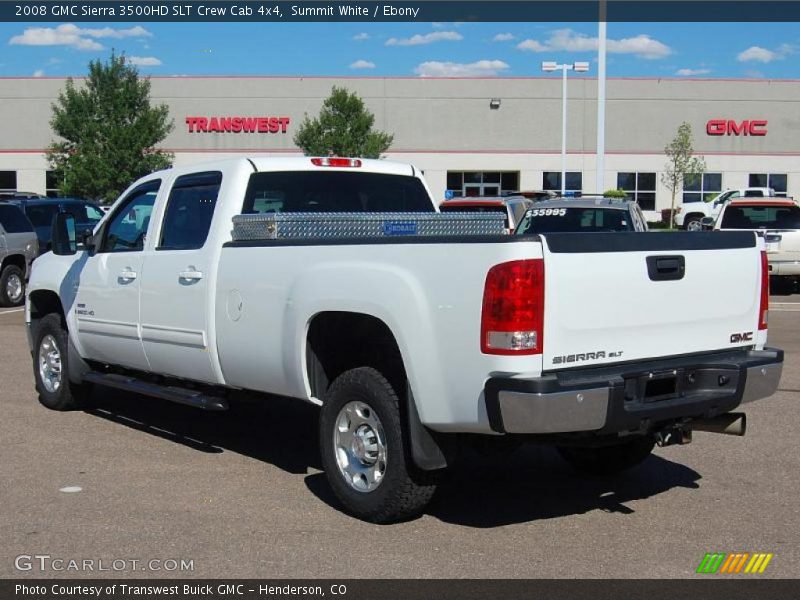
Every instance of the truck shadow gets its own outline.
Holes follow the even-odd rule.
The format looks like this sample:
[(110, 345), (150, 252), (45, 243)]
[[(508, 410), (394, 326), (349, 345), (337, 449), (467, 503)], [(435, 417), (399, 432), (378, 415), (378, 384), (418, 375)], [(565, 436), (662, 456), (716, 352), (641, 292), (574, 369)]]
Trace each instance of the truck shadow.
[[(506, 458), (470, 456), (468, 463), (454, 467), (440, 484), (426, 514), (447, 523), (476, 528), (488, 528), (582, 514), (597, 510), (610, 513), (631, 514), (635, 512), (627, 503), (657, 495), (678, 487), (696, 489), (701, 475), (688, 467), (653, 455), (636, 468), (613, 477), (591, 478), (576, 473), (549, 446), (528, 445)], [(329, 487), (322, 473), (306, 477), (306, 485), (316, 496), (338, 510), (343, 509)]]
[[(679, 488), (696, 489), (701, 476), (694, 470), (655, 454), (636, 468), (612, 478), (587, 478), (575, 473), (550, 447), (527, 445), (508, 455), (491, 457), (471, 453), (451, 469), (440, 485), (426, 514), (445, 522), (474, 528), (486, 528), (587, 513), (596, 510), (621, 514), (634, 513), (629, 503)], [(305, 475), (305, 485), (320, 501), (337, 510), (343, 510), (322, 473), (307, 474), (309, 468), (320, 469), (317, 435), (317, 407), (278, 397), (267, 400), (233, 402), (230, 412), (213, 414), (155, 399), (104, 389), (95, 393), (92, 406), (85, 413), (206, 453), (215, 454), (229, 451), (271, 464), (292, 474)]]
[(97, 389), (92, 398), (92, 407), (87, 409), (86, 413), (205, 453), (216, 454), (229, 451), (272, 464), (292, 474), (306, 474), (309, 467), (320, 468), (316, 426), (318, 409), (314, 406), (294, 400), (276, 397), (265, 400), (232, 402), (229, 412), (213, 413), (156, 399), (109, 389)]

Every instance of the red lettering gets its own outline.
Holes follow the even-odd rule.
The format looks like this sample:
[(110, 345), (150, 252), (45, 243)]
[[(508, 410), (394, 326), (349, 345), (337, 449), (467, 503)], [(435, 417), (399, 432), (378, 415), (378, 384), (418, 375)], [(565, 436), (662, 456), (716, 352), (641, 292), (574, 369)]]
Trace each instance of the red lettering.
[(720, 136), (724, 135), (727, 127), (726, 121), (722, 120), (709, 120), (707, 123), (707, 134), (711, 136)]
[[(184, 118), (189, 133), (201, 132), (264, 133), (286, 133), (291, 120), (287, 117), (268, 117), (216, 116), (208, 117), (188, 116)], [(766, 121), (753, 121), (752, 124), (761, 123), (766, 124)], [(725, 128), (723, 126), (723, 133), (718, 133), (713, 135), (724, 135)], [(765, 133), (753, 133), (753, 135), (764, 135)], [(709, 121), (709, 134), (711, 134), (711, 126)], [(719, 121), (724, 125), (726, 121)]]
[(255, 132), (257, 127), (257, 119), (248, 117), (243, 119), (244, 124), (243, 128), (245, 132)]
[(749, 121), (746, 120), (741, 122), (741, 124), (737, 124), (737, 122), (733, 120), (729, 120), (727, 123), (727, 135), (733, 135), (738, 136), (743, 134), (747, 135), (749, 128)]
[(767, 132), (766, 128), (768, 123), (767, 120), (751, 120), (750, 123), (750, 136), (766, 136)]
[(765, 136), (767, 133), (767, 120), (744, 120), (740, 122), (733, 120), (726, 120), (716, 119), (707, 121), (707, 134), (711, 136), (721, 136), (725, 135), (732, 136)]

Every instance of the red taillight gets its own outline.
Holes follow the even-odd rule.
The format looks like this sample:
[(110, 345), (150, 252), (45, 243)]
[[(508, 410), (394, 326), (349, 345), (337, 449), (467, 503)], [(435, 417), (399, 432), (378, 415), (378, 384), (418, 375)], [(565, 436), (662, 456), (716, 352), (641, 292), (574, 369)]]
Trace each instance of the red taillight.
[(311, 161), (315, 166), (338, 167), (361, 167), (363, 163), (359, 159), (331, 157), (324, 157), (322, 158), (312, 158)]
[(542, 259), (513, 261), (494, 266), (488, 272), (484, 290), (481, 326), (481, 351), (486, 354), (515, 355), (541, 354), (543, 347), (544, 279), (544, 265)]
[(768, 326), (769, 292), (769, 271), (767, 255), (766, 251), (761, 251), (761, 293), (759, 313), (759, 319), (758, 330), (767, 330)]

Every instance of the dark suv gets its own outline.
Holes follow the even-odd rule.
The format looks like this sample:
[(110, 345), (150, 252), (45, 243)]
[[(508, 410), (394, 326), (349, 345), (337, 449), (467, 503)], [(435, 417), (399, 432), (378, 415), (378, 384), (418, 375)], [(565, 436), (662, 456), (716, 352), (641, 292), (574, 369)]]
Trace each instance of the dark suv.
[(17, 199), (9, 201), (20, 207), (34, 226), (38, 238), (40, 254), (51, 250), (52, 230), (52, 224), (54, 216), (61, 211), (74, 215), (76, 226), (78, 232), (93, 230), (95, 226), (105, 214), (100, 206), (86, 200), (75, 198), (38, 198), (36, 199)]

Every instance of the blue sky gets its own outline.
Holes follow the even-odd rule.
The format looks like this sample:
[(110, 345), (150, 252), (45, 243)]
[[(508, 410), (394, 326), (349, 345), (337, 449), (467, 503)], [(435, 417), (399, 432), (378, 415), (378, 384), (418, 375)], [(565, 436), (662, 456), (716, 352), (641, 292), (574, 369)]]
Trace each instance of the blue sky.
[[(234, 23), (81, 23), (46, 24), (0, 23), (0, 76), (83, 76), (89, 60), (107, 57), (112, 47), (128, 56), (146, 74), (157, 76), (188, 75), (428, 76), (541, 76), (541, 60), (595, 61), (597, 24), (588, 23), (287, 23), (282, 24)], [(609, 23), (608, 76), (615, 77), (800, 78), (800, 23)], [(597, 71), (593, 62), (590, 75)]]

